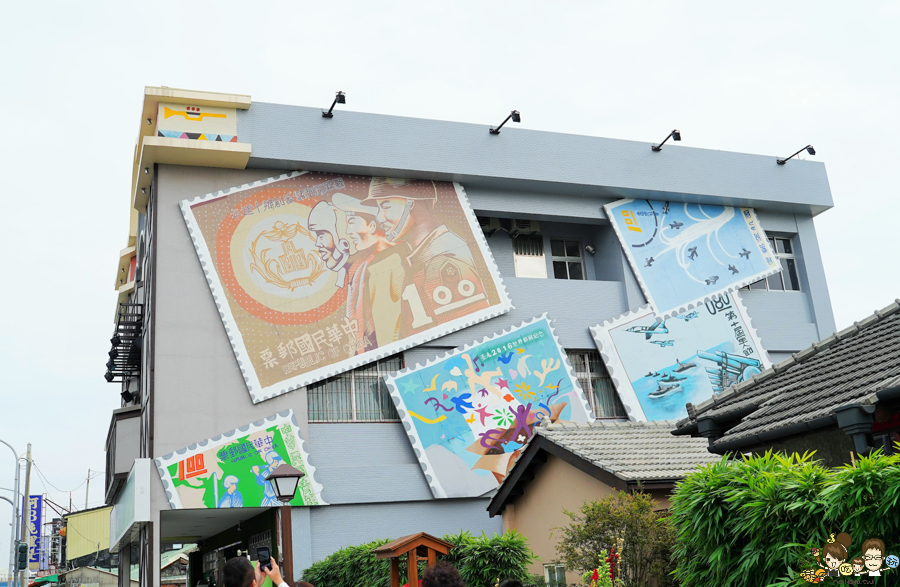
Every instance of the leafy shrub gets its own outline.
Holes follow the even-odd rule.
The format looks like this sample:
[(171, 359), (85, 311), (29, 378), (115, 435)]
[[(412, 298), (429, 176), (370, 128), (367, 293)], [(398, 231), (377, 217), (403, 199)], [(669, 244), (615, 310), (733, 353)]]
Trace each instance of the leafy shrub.
[(848, 532), (853, 539), (850, 557), (866, 538), (882, 538), (889, 549), (900, 546), (900, 518), (897, 514), (900, 497), (900, 455), (884, 456), (877, 450), (869, 457), (861, 457), (855, 465), (829, 469), (813, 459), (813, 453), (784, 455), (770, 453), (705, 465), (687, 476), (678, 486), (672, 498), (671, 519), (677, 533), (677, 544), (674, 550), (677, 566), (675, 575), (685, 587), (715, 585), (723, 587), (807, 585), (798, 573), (816, 564), (809, 552), (813, 546), (822, 548), (831, 533)]
[[(439, 556), (438, 560), (450, 562), (458, 569), (468, 587), (494, 587), (498, 579), (514, 578), (528, 584), (531, 576), (526, 569), (533, 557), (525, 538), (515, 531), (489, 537), (484, 534), (478, 537), (462, 531), (458, 534), (443, 536), (443, 540), (455, 545), (446, 556)], [(388, 587), (390, 583), (390, 559), (379, 559), (372, 553), (374, 549), (393, 540), (384, 539), (357, 546), (346, 547), (315, 563), (303, 572), (303, 579), (319, 587)], [(405, 561), (401, 558), (400, 565), (401, 584), (406, 583), (407, 567)], [(419, 578), (425, 570), (425, 563), (419, 562)]]
[(673, 584), (670, 574), (672, 567), (671, 549), (675, 536), (665, 514), (653, 511), (658, 504), (651, 496), (642, 492), (629, 493), (620, 492), (614, 495), (598, 500), (584, 503), (578, 513), (566, 511), (572, 523), (560, 529), (561, 537), (557, 550), (568, 570), (582, 573), (595, 568), (598, 553), (615, 545), (620, 555), (620, 574), (625, 584), (635, 587), (641, 587), (653, 584), (663, 587)]

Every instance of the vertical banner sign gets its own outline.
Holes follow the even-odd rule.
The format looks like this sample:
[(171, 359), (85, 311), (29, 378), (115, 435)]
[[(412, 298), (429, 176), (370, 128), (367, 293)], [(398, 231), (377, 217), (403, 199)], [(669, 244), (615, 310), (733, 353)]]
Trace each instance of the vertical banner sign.
[(662, 319), (686, 312), (723, 293), (729, 293), (782, 270), (753, 209), (629, 199), (615, 202), (604, 207), (643, 292), (653, 311)]
[(385, 378), (386, 382), (435, 498), (479, 496), (499, 486), (534, 433), (534, 426), (541, 421), (592, 422), (591, 409), (545, 315), (514, 328)]
[(484, 237), (460, 185), (453, 183), (302, 172), (292, 173), (181, 202), (183, 214), (254, 404), (510, 311), (512, 307)]
[(41, 537), (43, 500), (41, 495), (34, 495), (29, 496), (28, 503), (26, 510), (27, 514), (27, 520), (26, 531), (28, 543), (28, 564), (30, 570), (38, 570), (40, 565)]
[(635, 420), (671, 420), (686, 417), (685, 403), (700, 403), (736, 383), (746, 380), (770, 366), (769, 359), (741, 301), (739, 293), (720, 294), (687, 313), (677, 315), (664, 321), (656, 318), (648, 305), (590, 329), (594, 339), (630, 419)]
[(267, 478), (281, 463), (287, 463), (305, 474), (298, 485), (295, 498), (288, 503), (293, 506), (325, 505), (321, 495), (322, 487), (315, 479), (315, 469), (310, 462), (291, 409), (265, 419), (190, 446), (156, 459), (155, 463), (172, 509), (232, 508), (241, 507), (281, 507)]

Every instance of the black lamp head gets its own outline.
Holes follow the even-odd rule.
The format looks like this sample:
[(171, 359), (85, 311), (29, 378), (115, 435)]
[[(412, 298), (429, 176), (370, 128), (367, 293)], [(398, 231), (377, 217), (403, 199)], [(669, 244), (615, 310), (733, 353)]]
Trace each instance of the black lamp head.
[(815, 155), (817, 153), (812, 145), (808, 145), (806, 148), (806, 149), (810, 156), (811, 155)]
[(679, 131), (675, 129), (672, 133), (672, 137), (674, 141), (681, 141), (681, 135)]
[(126, 403), (130, 403), (134, 398), (133, 394), (128, 390), (124, 390), (120, 394), (122, 398)]
[(519, 111), (515, 110), (514, 109), (511, 113), (511, 118), (513, 122), (519, 123), (520, 121), (520, 115)]
[(114, 376), (111, 372), (107, 371), (104, 376), (107, 382), (112, 382), (114, 378)]
[(343, 91), (338, 91), (336, 94), (336, 102), (339, 104), (345, 104), (345, 95)]

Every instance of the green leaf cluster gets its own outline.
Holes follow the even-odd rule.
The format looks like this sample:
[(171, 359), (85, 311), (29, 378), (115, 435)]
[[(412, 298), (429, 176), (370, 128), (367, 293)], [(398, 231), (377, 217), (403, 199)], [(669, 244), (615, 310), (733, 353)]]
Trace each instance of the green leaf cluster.
[[(530, 576), (527, 567), (534, 557), (525, 538), (516, 531), (508, 531), (503, 534), (474, 536), (468, 532), (462, 531), (458, 534), (445, 535), (442, 539), (454, 545), (449, 554), (437, 559), (448, 562), (457, 568), (468, 587), (494, 587), (498, 579), (516, 578), (524, 583), (529, 583)], [(319, 587), (358, 587), (362, 585), (374, 587), (388, 587), (390, 583), (390, 560), (378, 559), (373, 553), (373, 549), (393, 541), (385, 539), (356, 546), (346, 547), (315, 563), (303, 572), (303, 579)], [(407, 570), (406, 562), (401, 559), (400, 566), (401, 585), (406, 582)], [(419, 562), (419, 578), (424, 573), (425, 563)]]
[(719, 462), (700, 467), (679, 483), (671, 501), (671, 521), (678, 536), (673, 553), (676, 561), (675, 575), (684, 587), (716, 585), (723, 587), (806, 585), (799, 572), (814, 567), (816, 563), (810, 552), (813, 546), (822, 548), (831, 533), (848, 532), (852, 538), (851, 559), (866, 538), (882, 538), (889, 549), (900, 546), (900, 455), (885, 456), (876, 450), (871, 456), (858, 458), (855, 465), (831, 469), (816, 461), (813, 453), (785, 455), (773, 452), (731, 460), (724, 458)]
[(560, 531), (560, 540), (557, 546), (557, 552), (568, 570), (582, 573), (595, 568), (598, 553), (616, 546), (619, 557), (617, 574), (628, 587), (658, 586), (665, 587), (674, 584), (670, 574), (673, 569), (671, 550), (676, 536), (664, 512), (656, 512), (660, 505), (650, 495), (639, 491), (632, 493), (622, 492), (597, 500), (583, 503), (578, 512), (565, 512), (571, 521), (568, 526), (554, 529)]

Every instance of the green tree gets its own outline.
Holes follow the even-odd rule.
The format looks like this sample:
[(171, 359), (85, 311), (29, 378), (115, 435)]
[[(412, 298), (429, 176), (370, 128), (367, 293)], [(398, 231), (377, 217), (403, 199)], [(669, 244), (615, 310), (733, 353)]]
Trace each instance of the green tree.
[(642, 587), (654, 584), (663, 587), (675, 584), (669, 573), (674, 569), (670, 550), (674, 543), (675, 535), (665, 515), (654, 511), (659, 504), (644, 492), (620, 493), (595, 501), (585, 502), (578, 512), (565, 512), (572, 522), (567, 526), (555, 530), (561, 530), (561, 540), (556, 549), (569, 570), (582, 573), (595, 567), (597, 553), (619, 544), (621, 577), (629, 587)]

